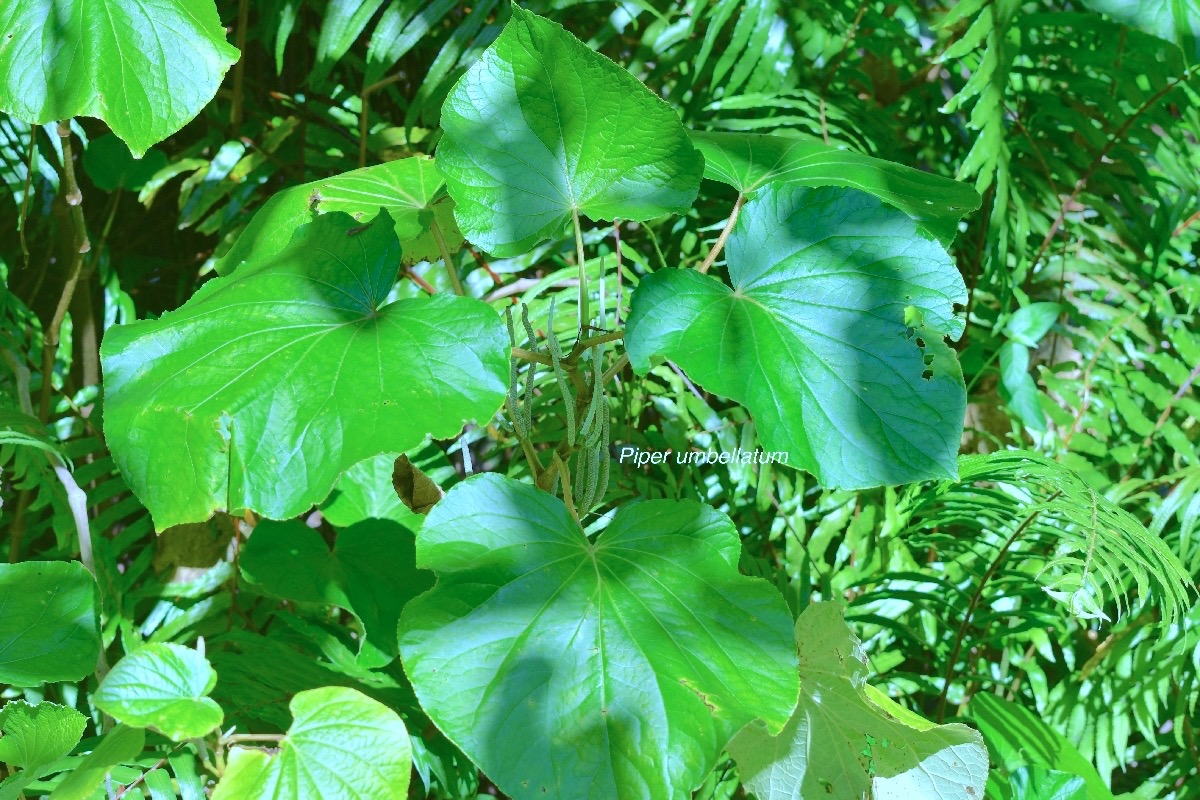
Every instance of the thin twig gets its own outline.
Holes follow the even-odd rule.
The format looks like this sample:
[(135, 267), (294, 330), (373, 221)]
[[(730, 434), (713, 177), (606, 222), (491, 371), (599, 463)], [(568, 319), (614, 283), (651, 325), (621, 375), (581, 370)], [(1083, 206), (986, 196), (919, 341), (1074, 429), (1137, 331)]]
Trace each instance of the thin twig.
[(368, 147), (369, 110), (368, 99), (371, 94), (378, 90), (402, 80), (403, 76), (400, 73), (381, 80), (364, 88), (360, 96), (359, 154), (357, 163), (360, 168), (366, 166)]
[[(943, 687), (939, 697), (937, 712), (937, 720), (940, 724), (944, 719), (948, 693), (954, 673), (954, 669), (963, 644), (964, 638), (983, 595), (984, 589), (995, 574), (1011, 548), (1021, 536), (1040, 515), (1043, 510), (1039, 508), (1023, 520), (1001, 548), (984, 574), (971, 597), (962, 622), (957, 631), (953, 647), (947, 664)], [(1062, 491), (1056, 491), (1046, 502), (1046, 506), (1060, 495)]]
[(50, 323), (43, 335), (42, 383), (39, 406), (39, 418), (45, 423), (49, 418), (54, 363), (60, 339), (61, 328), (82, 271), (84, 256), (91, 248), (82, 211), (82, 194), (76, 181), (71, 140), (70, 119), (58, 123), (58, 134), (62, 140), (63, 166), (61, 180), (66, 190), (65, 199), (70, 208), (75, 237), (76, 249), (62, 293)]
[(38, 126), (30, 124), (30, 140), (26, 166), (26, 173), (20, 213), (18, 223), (20, 245), (23, 257), (23, 264), (25, 269), (29, 269), (30, 257), (26, 236), (26, 225), (28, 218), (28, 210), (32, 188), (32, 180), (33, 164), (36, 154), (36, 141)]
[(741, 208), (746, 199), (745, 194), (739, 194), (728, 220), (713, 247), (697, 270), (702, 274), (706, 274), (714, 263), (722, 251), (730, 235), (739, 216)]

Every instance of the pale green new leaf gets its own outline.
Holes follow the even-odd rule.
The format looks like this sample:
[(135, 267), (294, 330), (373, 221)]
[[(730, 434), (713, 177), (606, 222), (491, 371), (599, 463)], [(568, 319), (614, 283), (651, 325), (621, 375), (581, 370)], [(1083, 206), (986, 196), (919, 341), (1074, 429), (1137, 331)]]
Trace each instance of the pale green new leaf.
[(218, 510), (252, 509), (273, 520), (296, 516), (326, 498), (341, 473), (374, 454), (415, 448), (430, 434), (439, 439), (455, 436), (467, 420), (488, 421), (503, 401), (508, 368), (508, 338), (496, 312), (474, 299), (444, 295), (386, 303), (400, 258), (393, 222), (384, 212), (365, 228), (347, 214), (331, 213), (301, 227), (281, 252), (246, 262), (232, 275), (207, 282), (183, 307), (158, 319), (114, 327), (107, 332), (101, 349), (105, 389), (105, 430), (116, 460), (134, 491), (151, 512), (158, 529), (205, 519)]
[(644, 220), (689, 209), (696, 195), (703, 170), (703, 157), (693, 148), (673, 109), (633, 76), (568, 33), (561, 26), (513, 5), (511, 18), (498, 38), (454, 86), (442, 107), (441, 125), (445, 133), (437, 151), (437, 164), (456, 203), (455, 214), (468, 240), (498, 256), (517, 255), (562, 232), (574, 213), (596, 220)]
[(970, 185), (899, 164), (811, 141), (773, 135), (735, 132), (691, 132), (692, 141), (705, 158), (704, 177), (730, 185), (743, 194), (749, 194), (769, 182), (779, 181), (807, 186), (839, 186), (862, 190), (905, 212), (925, 230), (946, 245), (956, 237), (961, 216), (980, 207), (981, 198)]
[(0, 682), (22, 686), (35, 686), (43, 682), (80, 680), (95, 671), (100, 651), (100, 638), (98, 620), (99, 596), (96, 584), (90, 573), (78, 562), (29, 562), (0, 565)]
[(143, 646), (122, 658), (103, 680), (94, 696), (96, 706), (119, 721), (134, 726), (155, 728), (174, 741), (204, 737), (223, 722), (223, 713), (217, 703), (207, 696), (215, 686), (217, 675), (203, 655), (182, 645), (167, 643), (152, 643)]
[(319, 533), (300, 522), (261, 522), (255, 529), (238, 560), (245, 578), (267, 593), (284, 600), (337, 606), (353, 613), (361, 621), (365, 634), (360, 647), (359, 662), (370, 667), (384, 666), (396, 657), (396, 626), (402, 609), (408, 601), (433, 585), (433, 574), (416, 568), (413, 533), (391, 520), (369, 519), (339, 531), (332, 554)]
[(729, 518), (709, 506), (690, 501), (655, 500), (622, 507), (594, 542), (587, 538), (558, 499), (531, 486), (489, 473), (461, 482), (434, 506), (417, 538), (418, 564), (439, 574), (436, 588), (408, 604), (400, 622), (400, 647), (405, 669), (427, 714), (508, 795), (515, 798), (680, 800), (705, 777), (733, 733), (755, 718), (777, 728), (788, 718), (796, 698), (795, 654), (786, 606), (773, 586), (737, 573), (741, 542)]
[(79, 742), (87, 722), (87, 718), (73, 708), (44, 701), (33, 706), (23, 701), (11, 701), (0, 710), (0, 761), (10, 766), (33, 772), (69, 754)]
[(693, 270), (663, 269), (643, 279), (634, 292), (625, 340), (633, 369), (645, 374), (656, 356), (672, 360), (705, 389), (743, 403), (754, 417), (764, 450), (787, 452), (789, 466), (810, 470), (826, 487), (861, 488), (953, 476), (967, 398), (957, 358), (943, 339), (960, 335), (964, 321), (955, 315), (954, 304), (966, 302), (965, 284), (944, 248), (921, 233), (912, 219), (868, 194), (854, 190), (769, 183), (760, 188), (743, 209), (726, 248), (731, 286)]
[(792, 717), (777, 737), (757, 723), (746, 728), (731, 741), (728, 750), (737, 763), (744, 786), (760, 800), (863, 800), (912, 800), (916, 798), (982, 798), (988, 772), (988, 756), (979, 733), (962, 724), (933, 725), (866, 686), (867, 660), (860, 642), (847, 625), (837, 603), (819, 603), (807, 607), (795, 624), (795, 639), (800, 651), (800, 701)]
[(407, 800), (412, 751), (408, 733), (396, 712), (350, 688), (332, 687), (298, 692), (290, 704), (294, 721), (273, 755), (258, 749), (239, 747), (232, 749), (225, 774), (215, 789), (212, 800), (325, 800), (334, 796), (342, 800)]
[(135, 157), (182, 128), (213, 98), (228, 68), (237, 60), (239, 52), (228, 44), (213, 0), (9, 0), (0, 6), (0, 111), (41, 125), (79, 115), (101, 118), (127, 144)]
[(226, 253), (216, 260), (215, 269), (219, 275), (227, 275), (249, 260), (261, 260), (285, 249), (297, 227), (323, 214), (342, 211), (361, 222), (373, 219), (383, 207), (392, 218), (401, 247), (401, 263), (408, 264), (441, 258), (431, 230), (435, 220), (451, 251), (457, 250), (464, 241), (453, 216), (453, 203), (444, 191), (445, 184), (435, 168), (433, 160), (426, 156), (414, 156), (343, 173), (329, 178), (292, 187), (277, 193), (257, 212)]

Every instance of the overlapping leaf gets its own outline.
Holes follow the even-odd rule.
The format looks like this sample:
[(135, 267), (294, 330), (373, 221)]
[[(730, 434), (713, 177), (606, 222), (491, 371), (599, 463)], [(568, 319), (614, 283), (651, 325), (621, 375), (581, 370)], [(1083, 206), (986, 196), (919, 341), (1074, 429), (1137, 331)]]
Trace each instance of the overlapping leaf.
[(297, 228), (323, 214), (342, 211), (361, 222), (373, 219), (382, 206), (392, 218), (401, 247), (401, 262), (407, 264), (441, 257), (431, 229), (436, 222), (449, 248), (457, 249), (464, 240), (454, 220), (453, 204), (444, 192), (445, 183), (437, 172), (432, 159), (425, 156), (415, 156), (339, 174), (330, 178), (296, 186), (277, 193), (258, 211), (227, 252), (216, 261), (217, 274), (226, 275), (248, 260), (258, 261), (284, 250)]
[(1190, 61), (1200, 57), (1200, 3), (1196, 0), (1084, 0), (1084, 6), (1094, 11), (1105, 13), (1115, 20), (1179, 45), (1185, 51)]
[(88, 720), (74, 708), (44, 701), (33, 706), (23, 701), (11, 701), (0, 710), (0, 762), (28, 771), (36, 771), (66, 755), (79, 743)]
[(746, 195), (769, 182), (781, 182), (807, 186), (839, 186), (862, 190), (905, 212), (925, 230), (947, 246), (958, 234), (958, 223), (963, 215), (979, 207), (981, 198), (970, 185), (899, 164), (811, 141), (764, 134), (732, 132), (692, 132), (692, 141), (705, 157), (705, 178), (728, 184)]
[(459, 225), (470, 241), (499, 256), (517, 255), (558, 234), (575, 213), (594, 219), (644, 220), (689, 209), (697, 193), (703, 164), (672, 109), (626, 71), (577, 40), (558, 25), (513, 5), (512, 17), (499, 37), (451, 90), (442, 109), (443, 138), (437, 153), (437, 165), (446, 177)]
[(8, 0), (0, 8), (0, 112), (40, 124), (82, 115), (101, 118), (138, 158), (151, 146), (181, 129), (212, 99), (226, 71), (238, 59), (238, 51), (228, 44), (214, 2), (207, 0), (182, 3), (172, 0)]
[(444, 295), (386, 303), (400, 256), (392, 219), (384, 212), (365, 228), (347, 214), (331, 213), (303, 226), (282, 252), (243, 264), (233, 275), (208, 282), (181, 308), (160, 318), (109, 329), (102, 347), (106, 400), (105, 426), (115, 457), (132, 488), (153, 515), (157, 528), (205, 519), (215, 511), (249, 508), (276, 519), (298, 515), (327, 496), (341, 472), (376, 453), (412, 449), (429, 434), (441, 438), (455, 435), (467, 419), (489, 419), (504, 399), (508, 352), (504, 328), (495, 312), (476, 300)]
[(368, 666), (382, 666), (396, 657), (396, 625), (405, 603), (433, 585), (433, 574), (415, 567), (413, 534), (391, 520), (365, 520), (340, 531), (332, 554), (318, 532), (299, 522), (259, 523), (239, 559), (245, 577), (271, 595), (296, 602), (317, 603), (342, 607), (359, 617), (365, 632), (358, 660)]
[(966, 300), (965, 284), (944, 248), (921, 234), (912, 219), (862, 191), (769, 183), (761, 188), (744, 208), (726, 247), (732, 288), (710, 276), (687, 270), (662, 270), (644, 279), (635, 292), (625, 340), (634, 369), (645, 373), (656, 355), (672, 360), (706, 389), (744, 403), (755, 418), (765, 450), (787, 452), (789, 465), (811, 471), (825, 486), (860, 488), (954, 475), (966, 401), (961, 369), (943, 337), (957, 337), (964, 327), (953, 306)]
[(226, 771), (213, 794), (213, 800), (323, 800), (332, 796), (349, 800), (407, 800), (411, 769), (411, 744), (402, 720), (390, 709), (350, 688), (332, 687), (298, 692), (290, 704), (294, 722), (274, 755), (262, 750), (239, 747), (232, 749)]
[(988, 772), (988, 756), (979, 733), (962, 724), (934, 726), (866, 685), (867, 661), (860, 642), (844, 621), (840, 607), (834, 603), (820, 603), (808, 607), (796, 622), (795, 637), (800, 653), (801, 694), (797, 709), (781, 733), (775, 737), (760, 724), (750, 725), (730, 742), (729, 751), (738, 765), (744, 785), (760, 800), (807, 800), (814, 797), (835, 800), (906, 800), (910, 798), (982, 798)]
[(515, 798), (685, 798), (703, 778), (732, 734), (754, 718), (779, 727), (790, 714), (796, 698), (795, 655), (786, 606), (770, 585), (737, 574), (740, 542), (730, 520), (709, 506), (687, 501), (651, 501), (622, 508), (594, 542), (587, 539), (558, 499), (527, 485), (488, 473), (458, 484), (434, 507), (417, 538), (418, 563), (438, 573), (438, 586), (406, 606), (399, 629), (403, 662), (423, 707), (442, 730), (507, 793)]

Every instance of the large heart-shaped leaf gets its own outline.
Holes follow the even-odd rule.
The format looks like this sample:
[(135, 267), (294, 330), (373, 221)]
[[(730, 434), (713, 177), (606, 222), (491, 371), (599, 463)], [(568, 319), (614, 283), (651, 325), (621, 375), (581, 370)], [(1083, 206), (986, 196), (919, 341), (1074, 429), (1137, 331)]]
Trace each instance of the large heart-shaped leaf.
[(118, 464), (159, 529), (204, 519), (217, 510), (253, 509), (275, 520), (295, 516), (326, 497), (342, 472), (373, 454), (411, 449), (429, 434), (442, 439), (459, 433), (465, 419), (489, 420), (504, 399), (508, 366), (506, 332), (496, 312), (476, 300), (445, 295), (386, 303), (400, 255), (392, 219), (384, 212), (365, 230), (348, 214), (329, 213), (300, 228), (284, 251), (245, 263), (232, 275), (207, 282), (182, 308), (159, 319), (110, 328), (101, 347), (106, 394), (105, 429)]
[(662, 270), (645, 278), (635, 291), (625, 340), (633, 367), (644, 374), (655, 355), (671, 359), (706, 389), (744, 403), (755, 418), (765, 450), (787, 452), (789, 465), (811, 471), (826, 487), (859, 488), (956, 475), (956, 458), (965, 410), (965, 388), (957, 359), (942, 338), (961, 334), (964, 322), (954, 315), (954, 304), (966, 302), (965, 284), (942, 246), (922, 235), (910, 217), (857, 190), (767, 184), (746, 204), (726, 247), (732, 287), (692, 270)]
[(774, 736), (761, 723), (749, 726), (732, 740), (728, 750), (737, 762), (744, 785), (760, 800), (798, 800), (818, 797), (833, 800), (908, 800), (915, 798), (982, 798), (988, 772), (988, 754), (979, 733), (962, 724), (934, 726), (866, 685), (867, 661), (860, 642), (845, 623), (838, 603), (820, 603), (807, 607), (795, 625), (795, 638), (800, 650), (801, 701), (782, 732)]
[(293, 722), (274, 756), (262, 750), (239, 747), (232, 749), (226, 772), (213, 793), (213, 800), (323, 800), (332, 796), (349, 800), (407, 800), (411, 768), (411, 743), (402, 721), (392, 710), (354, 690), (339, 686), (299, 692), (290, 702)]
[(406, 607), (399, 628), (403, 663), (424, 708), (442, 731), (513, 798), (684, 798), (701, 781), (732, 734), (754, 718), (779, 727), (793, 709), (797, 689), (789, 614), (781, 597), (768, 583), (737, 574), (740, 540), (730, 520), (712, 507), (689, 501), (651, 501), (622, 508), (594, 542), (585, 537), (560, 500), (530, 486), (491, 474), (474, 477), (453, 488), (432, 510), (417, 540), (418, 564), (438, 572), (438, 586)]
[(69, 754), (80, 741), (88, 719), (73, 708), (44, 701), (32, 706), (23, 701), (12, 701), (0, 708), (0, 762), (32, 772)]
[(300, 522), (261, 522), (255, 529), (239, 559), (245, 577), (270, 595), (291, 601), (339, 606), (353, 613), (361, 621), (365, 634), (359, 654), (359, 662), (372, 667), (384, 665), (396, 657), (396, 625), (405, 603), (433, 585), (433, 574), (416, 568), (413, 534), (393, 521), (376, 519), (364, 521), (339, 531), (332, 554), (319, 533)]
[(514, 256), (561, 232), (575, 213), (594, 219), (644, 220), (689, 209), (698, 189), (704, 164), (672, 109), (633, 76), (553, 23), (513, 5), (511, 19), (495, 42), (453, 87), (442, 108), (443, 137), (437, 152), (437, 165), (446, 177), (459, 225), (470, 241), (499, 256)]
[(103, 119), (137, 157), (184, 126), (213, 98), (227, 69), (238, 59), (238, 51), (227, 43), (215, 4), (210, 0), (195, 0), (186, 3), (170, 0), (9, 0), (0, 7), (0, 111), (40, 125), (82, 114)]
[(464, 242), (453, 216), (453, 203), (444, 192), (445, 184), (429, 156), (415, 156), (340, 174), (333, 177), (292, 187), (277, 193), (257, 212), (226, 253), (215, 262), (217, 274), (226, 275), (248, 260), (259, 261), (284, 249), (298, 227), (322, 214), (342, 211), (361, 221), (374, 218), (382, 206), (392, 218), (401, 247), (401, 262), (407, 264), (441, 257), (431, 229), (435, 220), (449, 248), (456, 249)]
[(981, 198), (972, 186), (906, 166), (815, 142), (772, 135), (736, 132), (693, 132), (690, 137), (705, 158), (705, 177), (730, 185), (746, 195), (769, 182), (783, 182), (807, 186), (836, 186), (860, 189), (905, 212), (925, 230), (945, 244), (949, 244), (958, 232), (958, 223), (962, 216), (980, 206)]
[(31, 562), (0, 565), (0, 682), (22, 686), (33, 686), (45, 682), (81, 680), (96, 669), (100, 649), (98, 588), (90, 573), (79, 562)]
[(102, 681), (94, 697), (97, 707), (121, 722), (140, 727), (153, 727), (176, 742), (205, 736), (221, 724), (224, 715), (217, 703), (207, 696), (215, 687), (217, 675), (203, 655), (182, 645), (166, 643), (154, 643), (145, 645), (122, 658)]

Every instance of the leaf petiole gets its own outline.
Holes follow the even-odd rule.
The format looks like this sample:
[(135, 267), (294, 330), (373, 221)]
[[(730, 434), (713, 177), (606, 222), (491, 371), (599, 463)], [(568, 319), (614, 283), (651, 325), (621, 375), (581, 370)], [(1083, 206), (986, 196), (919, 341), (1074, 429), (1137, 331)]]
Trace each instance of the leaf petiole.
[(742, 207), (746, 200), (745, 193), (739, 193), (737, 200), (725, 225), (713, 247), (697, 270), (702, 274), (706, 274), (721, 253), (738, 219)]

